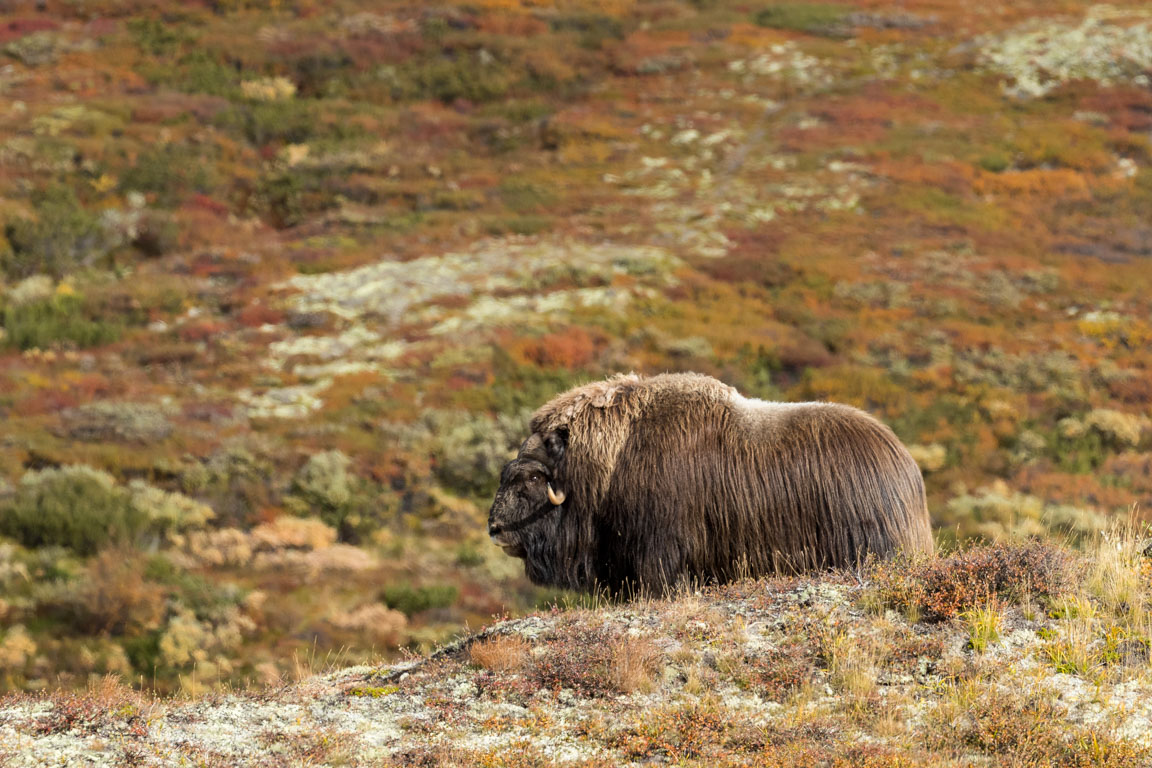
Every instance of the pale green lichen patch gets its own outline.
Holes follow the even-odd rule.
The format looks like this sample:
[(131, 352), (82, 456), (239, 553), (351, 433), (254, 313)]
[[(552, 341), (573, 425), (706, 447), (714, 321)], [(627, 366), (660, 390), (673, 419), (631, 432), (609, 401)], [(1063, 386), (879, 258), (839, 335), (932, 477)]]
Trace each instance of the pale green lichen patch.
[(1010, 78), (1003, 86), (1006, 93), (1021, 98), (1043, 97), (1068, 82), (1083, 79), (1096, 81), (1103, 85), (1126, 83), (1142, 86), (1149, 85), (1148, 71), (1152, 68), (1152, 24), (1146, 11), (1121, 11), (1108, 6), (1096, 6), (1079, 23), (1061, 21), (1032, 24), (1004, 35), (986, 40), (980, 54), (985, 66)]

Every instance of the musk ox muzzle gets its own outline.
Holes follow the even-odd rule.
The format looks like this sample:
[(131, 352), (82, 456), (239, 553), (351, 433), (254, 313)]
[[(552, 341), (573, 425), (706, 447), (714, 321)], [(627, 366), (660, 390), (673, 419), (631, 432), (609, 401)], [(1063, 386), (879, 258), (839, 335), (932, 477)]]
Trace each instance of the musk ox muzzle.
[(889, 428), (861, 410), (831, 403), (776, 403), (746, 398), (714, 378), (693, 374), (668, 374), (650, 377), (627, 375), (579, 387), (556, 397), (533, 414), (529, 435), (515, 458), (504, 467), (489, 518), (489, 535), (507, 554), (524, 559), (527, 576), (535, 583), (584, 590), (606, 589), (614, 593), (637, 589), (659, 595), (681, 582), (724, 582), (740, 577), (856, 566), (867, 556), (934, 549), (920, 468)]

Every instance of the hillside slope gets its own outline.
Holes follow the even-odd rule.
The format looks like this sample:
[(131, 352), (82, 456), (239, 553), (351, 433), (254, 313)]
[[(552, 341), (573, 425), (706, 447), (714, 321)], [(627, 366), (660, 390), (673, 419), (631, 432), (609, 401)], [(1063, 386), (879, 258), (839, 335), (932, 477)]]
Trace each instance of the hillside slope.
[(109, 680), (85, 694), (9, 698), (0, 705), (0, 751), (5, 765), (392, 766), (842, 766), (888, 767), (993, 765), (1138, 767), (1152, 764), (1152, 685), (1146, 615), (1152, 568), (1131, 542), (1110, 542), (1105, 550), (1119, 553), (1087, 562), (1042, 544), (986, 547), (928, 560), (874, 565), (863, 582), (850, 575), (750, 581), (666, 599), (555, 610), (497, 623), (433, 655), (390, 666), (346, 668), (266, 691), (207, 695), (194, 700), (152, 701)]
[(1001, 0), (997, 2), (716, 0), (155, 0), (7, 0), (0, 10), (0, 692), (83, 687), (107, 674), (166, 693), (274, 682), (311, 654), (364, 664), (427, 651), (498, 613), (527, 614), (562, 597), (529, 584), (521, 566), (489, 543), (484, 522), (502, 464), (524, 438), (527, 415), (560, 390), (619, 372), (695, 371), (716, 376), (752, 398), (849, 402), (887, 422), (920, 463), (939, 541), (1044, 536), (1084, 541), (1134, 504), (1152, 510), (1152, 25), (1147, 1)]

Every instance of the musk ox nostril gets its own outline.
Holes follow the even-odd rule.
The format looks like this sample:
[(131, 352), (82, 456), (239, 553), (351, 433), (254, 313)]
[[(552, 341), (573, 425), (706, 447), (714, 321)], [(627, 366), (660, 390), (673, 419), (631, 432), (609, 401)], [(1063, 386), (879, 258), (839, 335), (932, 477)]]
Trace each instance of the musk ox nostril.
[(499, 534), (503, 529), (499, 525), (489, 524), (488, 531), (490, 536), (495, 536)]

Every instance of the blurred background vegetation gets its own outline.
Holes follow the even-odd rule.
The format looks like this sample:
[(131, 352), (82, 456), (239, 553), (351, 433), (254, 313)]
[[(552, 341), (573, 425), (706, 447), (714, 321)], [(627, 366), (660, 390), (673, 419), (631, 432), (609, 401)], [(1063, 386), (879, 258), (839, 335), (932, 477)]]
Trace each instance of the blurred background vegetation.
[(488, 543), (483, 523), (500, 467), (520, 442), (531, 410), (566, 387), (619, 371), (696, 370), (714, 375), (757, 398), (838, 400), (866, 408), (892, 425), (923, 466), (939, 541), (1053, 536), (1075, 543), (1127, 510), (1152, 503), (1152, 17), (1138, 1), (1098, 7), (1070, 0), (972, 4), (854, 0), (824, 4), (737, 0), (478, 0), (469, 3), (254, 1), (16, 0), (0, 7), (0, 688), (76, 687), (105, 672), (156, 690), (272, 682), (325, 665), (377, 660), (434, 644), (491, 618), (567, 599), (526, 584), (520, 566)]

